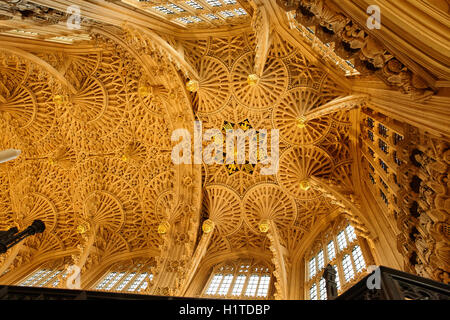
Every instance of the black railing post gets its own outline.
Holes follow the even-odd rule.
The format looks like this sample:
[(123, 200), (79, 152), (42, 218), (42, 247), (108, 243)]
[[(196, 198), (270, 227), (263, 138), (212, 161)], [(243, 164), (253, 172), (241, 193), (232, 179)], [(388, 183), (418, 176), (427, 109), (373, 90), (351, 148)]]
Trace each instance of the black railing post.
[(337, 297), (337, 293), (336, 274), (336, 270), (329, 264), (328, 264), (323, 274), (323, 278), (324, 278), (326, 282), (326, 286), (327, 298), (328, 300), (332, 300)]

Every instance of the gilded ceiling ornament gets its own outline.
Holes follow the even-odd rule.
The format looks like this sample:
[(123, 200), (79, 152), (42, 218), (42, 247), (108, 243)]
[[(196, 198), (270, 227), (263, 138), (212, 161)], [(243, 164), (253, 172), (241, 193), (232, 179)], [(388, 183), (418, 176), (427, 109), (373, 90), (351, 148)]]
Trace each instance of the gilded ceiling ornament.
[(170, 223), (168, 221), (165, 221), (161, 222), (158, 226), (157, 232), (160, 234), (166, 234), (168, 231), (170, 227)]
[(212, 220), (208, 219), (204, 221), (202, 225), (202, 229), (204, 233), (209, 233), (213, 231), (214, 227), (214, 222)]
[(307, 191), (311, 188), (311, 184), (310, 184), (309, 180), (302, 180), (300, 183), (300, 187), (303, 191)]
[(186, 84), (186, 88), (191, 92), (197, 92), (199, 88), (199, 82), (196, 80), (189, 80)]
[(269, 230), (269, 221), (266, 219), (262, 220), (261, 221), (258, 225), (259, 231), (263, 233), (267, 233)]
[(257, 85), (260, 79), (258, 75), (254, 74), (249, 74), (247, 78), (247, 81), (248, 85), (253, 86)]

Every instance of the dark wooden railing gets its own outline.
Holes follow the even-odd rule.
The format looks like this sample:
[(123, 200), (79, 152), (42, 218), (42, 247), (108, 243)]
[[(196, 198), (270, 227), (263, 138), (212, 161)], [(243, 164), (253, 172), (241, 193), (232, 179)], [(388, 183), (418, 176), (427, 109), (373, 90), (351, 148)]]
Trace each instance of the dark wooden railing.
[(116, 292), (92, 291), (84, 290), (62, 289), (38, 287), (12, 286), (0, 286), (0, 300), (171, 300), (178, 299), (188, 300), (191, 298), (183, 298), (164, 296), (159, 296), (139, 294), (131, 294)]
[(335, 280), (336, 272), (332, 266), (328, 265), (323, 276), (326, 281), (327, 294), (328, 300), (450, 300), (450, 286), (446, 284), (393, 269), (381, 266), (339, 296), (337, 294), (337, 289)]

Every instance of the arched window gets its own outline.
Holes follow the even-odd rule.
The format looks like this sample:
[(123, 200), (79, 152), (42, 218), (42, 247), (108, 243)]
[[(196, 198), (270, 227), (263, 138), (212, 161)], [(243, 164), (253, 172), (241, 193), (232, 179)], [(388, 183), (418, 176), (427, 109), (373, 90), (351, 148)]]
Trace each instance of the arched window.
[(61, 276), (66, 279), (65, 266), (69, 259), (63, 260), (60, 260), (49, 262), (43, 264), (23, 279), (18, 283), (19, 286), (40, 287), (59, 287), (59, 277)]
[(231, 262), (220, 264), (214, 267), (203, 293), (204, 297), (211, 297), (237, 299), (268, 299), (270, 292), (272, 270), (264, 263), (253, 263), (250, 261), (239, 261), (237, 262)]
[(323, 274), (325, 268), (329, 263), (333, 266), (337, 273), (336, 282), (339, 293), (347, 289), (362, 278), (365, 274), (368, 260), (372, 263), (372, 258), (368, 249), (363, 251), (361, 247), (368, 248), (364, 240), (358, 239), (353, 226), (349, 222), (344, 219), (338, 219), (331, 224), (331, 228), (319, 235), (313, 245), (305, 262), (306, 270), (306, 288), (307, 298), (314, 300), (326, 300), (326, 285)]
[(130, 261), (118, 263), (109, 268), (102, 278), (94, 285), (92, 289), (103, 291), (112, 291), (130, 293), (138, 293), (143, 290), (146, 289), (148, 284), (147, 279), (152, 280), (154, 275), (150, 273), (150, 269), (153, 265), (153, 259), (139, 259), (131, 262)]
[(59, 281), (57, 277), (64, 270), (53, 270), (49, 268), (40, 268), (19, 284), (20, 286), (41, 287), (55, 287), (58, 285)]

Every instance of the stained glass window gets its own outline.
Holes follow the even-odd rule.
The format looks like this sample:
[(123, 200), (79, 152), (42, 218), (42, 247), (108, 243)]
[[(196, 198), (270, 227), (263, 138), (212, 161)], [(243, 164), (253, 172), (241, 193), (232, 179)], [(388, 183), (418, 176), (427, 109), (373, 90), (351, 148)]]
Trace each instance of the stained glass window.
[(133, 292), (139, 292), (147, 287), (147, 281), (153, 279), (153, 275), (147, 270), (151, 267), (149, 258), (143, 260), (130, 262), (123, 262), (113, 265), (110, 270), (103, 277), (94, 287), (95, 290), (110, 291)]
[(388, 130), (385, 126), (380, 123), (378, 126), (378, 130), (379, 134), (386, 138), (388, 136), (387, 132)]
[(241, 275), (237, 276), (232, 292), (233, 297), (234, 296), (238, 296), (241, 295), (244, 285), (244, 284), (246, 280), (246, 276), (244, 275)]
[(223, 279), (218, 292), (219, 295), (225, 295), (227, 294), (230, 287), (231, 283), (233, 279), (233, 275), (231, 274), (227, 274)]
[(195, 9), (203, 9), (203, 8), (200, 4), (195, 1), (186, 1), (186, 4), (190, 6)]
[(321, 252), (320, 250), (317, 256), (318, 264), (318, 269), (320, 270), (324, 268), (324, 254), (322, 249)]
[(336, 272), (336, 279), (335, 279), (337, 286), (338, 292), (341, 288), (340, 283), (340, 278), (337, 267), (336, 265), (333, 265), (333, 267)]
[(388, 146), (385, 141), (384, 141), (380, 139), (378, 139), (378, 145), (380, 149), (381, 150), (386, 154), (388, 154)]

